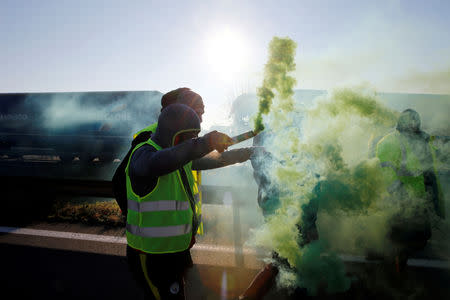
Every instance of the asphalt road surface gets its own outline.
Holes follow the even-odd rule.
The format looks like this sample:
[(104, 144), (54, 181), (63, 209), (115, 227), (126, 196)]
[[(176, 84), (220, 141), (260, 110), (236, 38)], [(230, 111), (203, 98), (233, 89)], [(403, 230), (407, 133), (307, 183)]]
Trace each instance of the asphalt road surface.
[[(140, 291), (133, 281), (127, 265), (123, 235), (117, 233), (118, 230), (104, 230), (100, 235), (97, 229), (92, 228), (86, 233), (74, 232), (81, 230), (74, 225), (62, 225), (49, 228), (41, 225), (31, 229), (9, 229), (3, 226), (0, 236), (1, 262), (1, 289), (5, 299), (143, 299)], [(322, 293), (315, 297), (307, 296), (302, 290), (298, 290), (293, 294), (272, 288), (265, 300), (303, 299), (450, 299), (450, 269), (447, 261), (431, 260), (413, 260), (404, 272), (400, 274), (392, 272), (394, 266), (376, 262), (370, 262), (362, 258), (346, 257), (344, 259), (348, 273), (354, 279), (350, 290), (342, 294), (328, 295)], [(200, 280), (193, 284), (189, 281), (187, 287), (187, 299), (199, 299), (200, 285), (207, 299), (236, 299), (249, 283), (262, 265), (256, 258), (256, 254), (245, 250), (238, 256), (232, 248), (199, 244), (193, 251), (194, 261), (197, 265)], [(59, 235), (69, 232), (71, 238)], [(95, 240), (99, 237), (104, 240)]]
[[(126, 241), (122, 229), (106, 229), (102, 227), (93, 227), (77, 224), (30, 224), (24, 228), (0, 227), (1, 271), (0, 283), (3, 294), (12, 294), (15, 299), (143, 299), (142, 294), (131, 277), (125, 255)], [(188, 299), (200, 299), (200, 286), (207, 299), (236, 299), (245, 289), (262, 265), (255, 257), (255, 254), (244, 251), (238, 255), (233, 247), (198, 244), (191, 252), (197, 267), (199, 277), (194, 281), (189, 279), (187, 291)]]

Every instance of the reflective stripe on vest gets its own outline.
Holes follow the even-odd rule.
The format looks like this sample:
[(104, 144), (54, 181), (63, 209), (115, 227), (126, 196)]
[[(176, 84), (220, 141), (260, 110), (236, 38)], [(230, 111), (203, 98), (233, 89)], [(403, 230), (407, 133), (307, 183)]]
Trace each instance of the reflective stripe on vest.
[(146, 202), (142, 202), (140, 203), (133, 200), (128, 200), (128, 209), (138, 212), (164, 211), (169, 211), (188, 210), (190, 206), (189, 202), (185, 202), (173, 200), (165, 200)]
[(126, 228), (128, 232), (137, 236), (146, 238), (147, 237), (151, 238), (158, 237), (171, 237), (178, 236), (190, 233), (192, 229), (192, 224), (186, 224), (173, 226), (155, 227), (141, 227), (133, 225), (127, 223)]

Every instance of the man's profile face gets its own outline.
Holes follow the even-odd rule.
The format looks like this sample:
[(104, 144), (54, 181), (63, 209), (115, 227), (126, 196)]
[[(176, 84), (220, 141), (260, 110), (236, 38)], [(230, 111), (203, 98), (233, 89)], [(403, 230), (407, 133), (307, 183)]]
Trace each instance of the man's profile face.
[(201, 123), (202, 121), (202, 116), (204, 113), (204, 107), (203, 103), (199, 103), (192, 107), (192, 108), (196, 113), (198, 116), (200, 120)]

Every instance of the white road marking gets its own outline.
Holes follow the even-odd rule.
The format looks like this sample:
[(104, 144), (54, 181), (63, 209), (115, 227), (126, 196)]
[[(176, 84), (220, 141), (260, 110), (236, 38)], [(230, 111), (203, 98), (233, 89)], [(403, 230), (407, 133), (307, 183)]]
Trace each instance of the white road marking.
[[(80, 240), (100, 242), (123, 244), (127, 244), (126, 237), (118, 236), (101, 235), (93, 234), (80, 233), (70, 232), (56, 231), (37, 229), (26, 228), (4, 227), (0, 226), (0, 232), (4, 233), (37, 236), (45, 237), (60, 238)], [(234, 253), (236, 248), (228, 246), (220, 246), (204, 244), (197, 244), (192, 247), (196, 250), (205, 251), (217, 252)], [(252, 249), (244, 248), (242, 253), (249, 254), (257, 254)]]
[[(91, 234), (47, 230), (24, 228), (8, 227), (0, 226), (0, 233), (26, 235), (46, 237), (71, 239), (110, 243), (127, 244), (126, 237), (120, 236), (115, 236)], [(446, 269), (450, 269), (450, 262), (445, 260), (414, 259), (412, 258), (408, 260), (408, 266)], [(195, 244), (192, 250), (226, 253), (235, 253), (236, 248), (231, 246), (221, 246), (205, 244)], [(341, 259), (346, 262), (372, 263), (376, 263), (377, 261), (366, 260), (364, 257), (360, 256), (340, 255)], [(251, 255), (258, 255), (258, 252), (250, 248), (242, 248), (241, 253)]]
[(80, 233), (57, 231), (45, 230), (25, 228), (5, 227), (0, 227), (0, 232), (24, 235), (39, 236), (45, 237), (60, 238), (91, 241), (102, 242), (117, 243), (122, 244), (126, 244), (126, 237), (115, 236), (101, 235)]

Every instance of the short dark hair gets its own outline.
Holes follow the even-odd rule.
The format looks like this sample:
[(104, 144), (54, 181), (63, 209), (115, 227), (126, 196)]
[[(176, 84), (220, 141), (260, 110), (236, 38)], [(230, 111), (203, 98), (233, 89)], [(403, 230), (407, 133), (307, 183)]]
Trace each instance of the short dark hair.
[(193, 107), (200, 103), (203, 105), (203, 101), (200, 95), (194, 92), (190, 88), (182, 87), (171, 91), (163, 95), (161, 99), (161, 107), (162, 105), (161, 111), (169, 105), (177, 103), (184, 104), (192, 108)]

